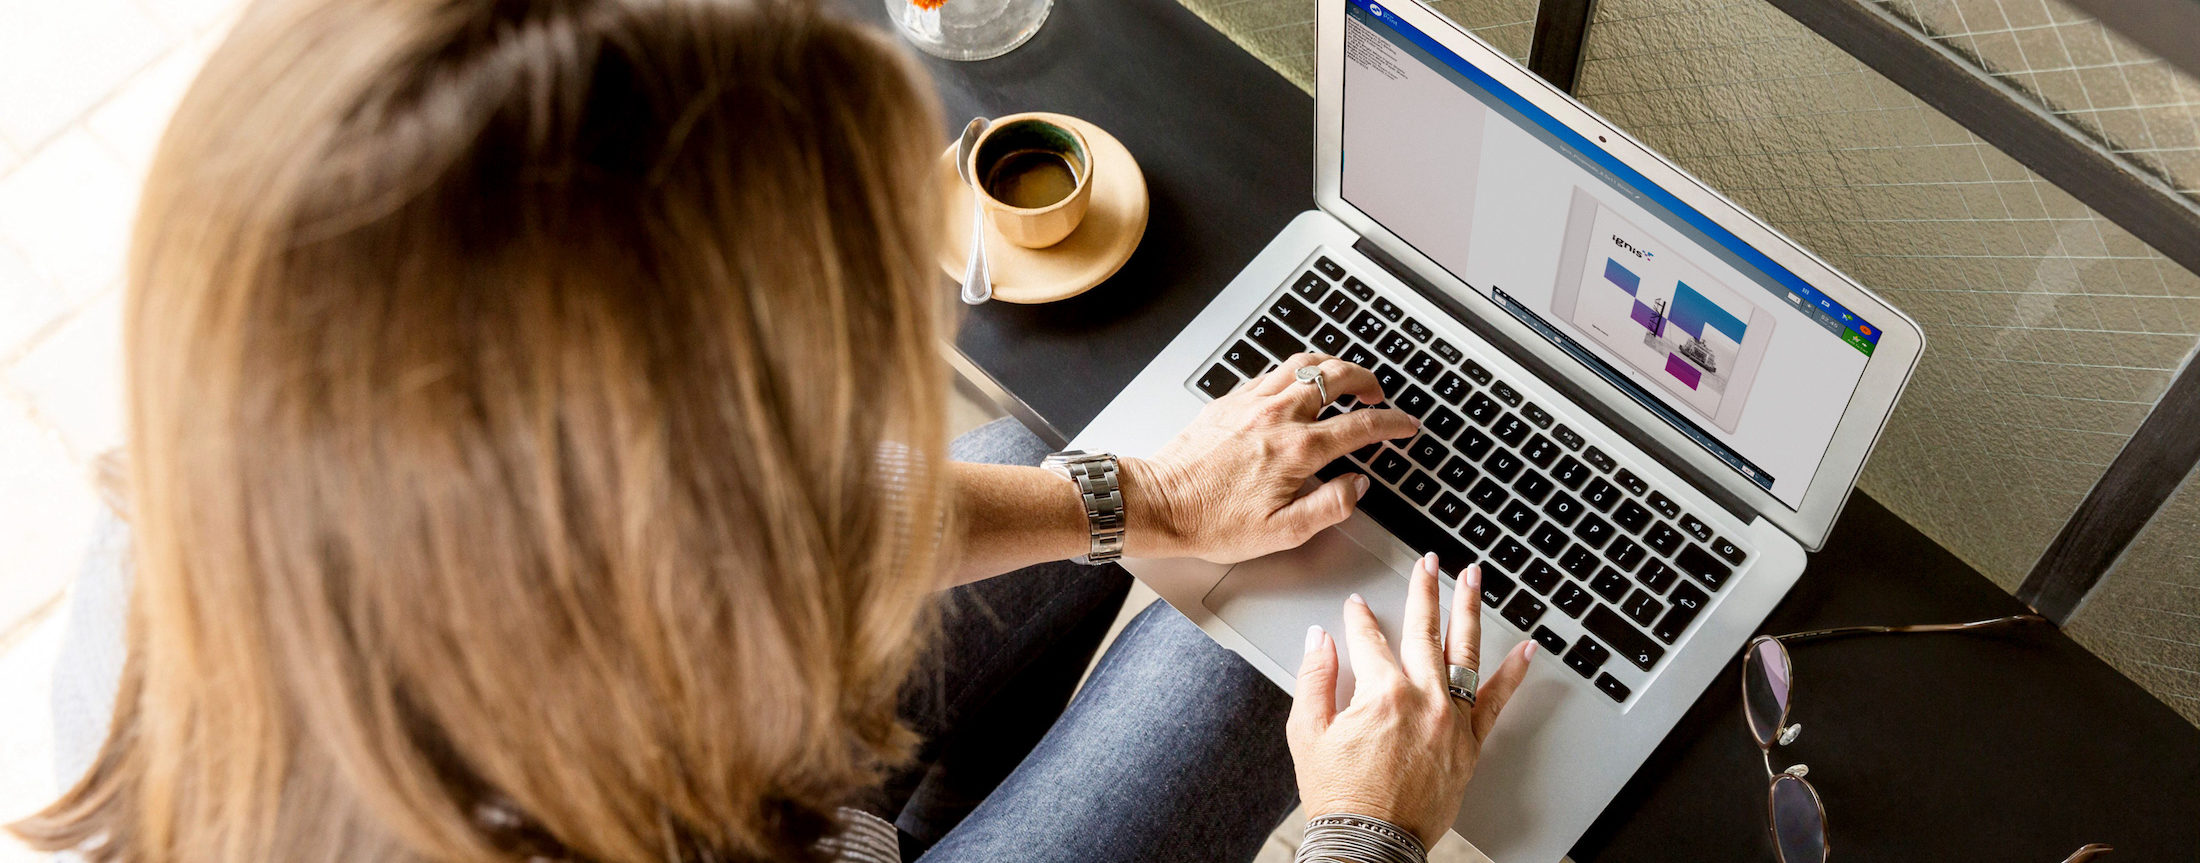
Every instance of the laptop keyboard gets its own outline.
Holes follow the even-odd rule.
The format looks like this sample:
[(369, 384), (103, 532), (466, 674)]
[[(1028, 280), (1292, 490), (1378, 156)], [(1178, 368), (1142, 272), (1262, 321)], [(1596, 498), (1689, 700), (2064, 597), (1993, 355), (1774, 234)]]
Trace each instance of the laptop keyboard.
[[(1455, 575), (1471, 562), (1483, 564), (1483, 604), (1614, 701), (1624, 702), (1686, 635), (1693, 621), (1749, 555), (1636, 471), (1413, 317), (1376, 287), (1351, 275), (1330, 257), (1318, 255), (1284, 286), (1189, 385), (1208, 398), (1217, 398), (1296, 353), (1310, 351), (1337, 356), (1374, 370), (1390, 406), (1420, 417), (1423, 431), (1410, 440), (1367, 446), (1323, 468), (1324, 479), (1356, 471), (1375, 478), (1358, 509), (1418, 552), (1435, 552), (1444, 571)], [(1322, 418), (1368, 407), (1347, 396), (1325, 409)]]

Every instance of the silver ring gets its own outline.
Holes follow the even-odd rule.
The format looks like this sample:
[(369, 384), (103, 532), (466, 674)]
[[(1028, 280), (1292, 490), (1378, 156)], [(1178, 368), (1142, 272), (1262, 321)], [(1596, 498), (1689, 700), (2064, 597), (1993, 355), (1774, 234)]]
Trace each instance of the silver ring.
[(1448, 688), (1450, 696), (1463, 702), (1470, 710), (1475, 706), (1478, 683), (1478, 674), (1476, 670), (1456, 665), (1447, 665)]
[(1298, 383), (1310, 384), (1316, 387), (1321, 399), (1321, 404), (1325, 406), (1332, 402), (1326, 390), (1325, 377), (1323, 372), (1318, 366), (1302, 366), (1295, 371), (1295, 378)]

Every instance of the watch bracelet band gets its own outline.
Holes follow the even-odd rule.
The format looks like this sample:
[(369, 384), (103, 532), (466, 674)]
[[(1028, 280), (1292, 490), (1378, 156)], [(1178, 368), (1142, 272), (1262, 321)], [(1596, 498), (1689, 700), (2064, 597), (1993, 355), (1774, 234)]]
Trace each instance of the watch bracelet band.
[(1073, 560), (1080, 563), (1096, 564), (1114, 561), (1122, 558), (1126, 522), (1125, 504), (1120, 485), (1120, 462), (1115, 456), (1108, 454), (1091, 454), (1073, 450), (1050, 455), (1046, 461), (1069, 478), (1079, 493), (1081, 505), (1087, 517), (1090, 543), (1088, 553)]
[(1426, 851), (1419, 840), (1401, 828), (1380, 819), (1346, 813), (1336, 813), (1310, 818), (1295, 859), (1299, 863), (1426, 863)]

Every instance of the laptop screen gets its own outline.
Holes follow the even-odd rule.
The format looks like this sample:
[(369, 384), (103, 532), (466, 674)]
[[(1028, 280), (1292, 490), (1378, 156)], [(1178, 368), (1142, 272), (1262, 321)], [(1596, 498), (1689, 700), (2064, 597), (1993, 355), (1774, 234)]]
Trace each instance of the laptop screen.
[(1792, 508), (1799, 506), (1880, 338), (1879, 328), (1828, 296), (1372, 0), (1348, 0), (1345, 20), (1341, 194), (1345, 200)]

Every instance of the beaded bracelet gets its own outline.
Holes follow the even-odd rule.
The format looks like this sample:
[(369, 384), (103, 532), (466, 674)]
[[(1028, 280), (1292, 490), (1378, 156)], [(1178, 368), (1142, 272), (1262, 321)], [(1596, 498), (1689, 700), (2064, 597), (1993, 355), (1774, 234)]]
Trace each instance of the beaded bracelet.
[(1365, 816), (1339, 813), (1310, 818), (1296, 857), (1297, 863), (1426, 863), (1426, 851), (1420, 842), (1408, 832), (1386, 821)]

